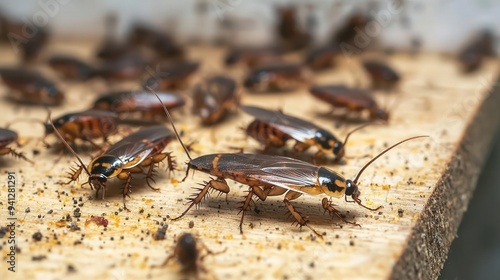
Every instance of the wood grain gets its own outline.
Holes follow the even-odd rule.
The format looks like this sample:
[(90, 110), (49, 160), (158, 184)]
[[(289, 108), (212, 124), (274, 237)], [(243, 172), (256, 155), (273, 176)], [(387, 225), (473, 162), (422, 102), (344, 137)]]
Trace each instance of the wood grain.
[[(372, 157), (389, 145), (408, 137), (429, 134), (429, 139), (419, 139), (404, 144), (380, 159), (365, 171), (360, 181), (361, 199), (370, 207), (382, 205), (383, 209), (374, 213), (340, 199), (334, 203), (349, 219), (361, 224), (361, 228), (349, 225), (323, 214), (321, 203), (322, 196), (304, 196), (292, 202), (310, 220), (309, 224), (325, 236), (318, 238), (308, 229), (293, 226), (281, 197), (272, 197), (264, 202), (255, 201), (260, 213), (251, 211), (246, 215), (243, 236), (238, 231), (239, 218), (238, 209), (247, 188), (230, 181), (231, 191), (226, 198), (213, 195), (179, 221), (169, 222), (169, 217), (177, 216), (186, 208), (185, 201), (193, 192), (195, 185), (210, 177), (201, 173), (191, 174), (185, 182), (178, 182), (184, 175), (184, 163), (187, 159), (178, 143), (173, 141), (165, 150), (173, 152), (182, 169), (169, 177), (162, 165), (156, 184), (161, 190), (156, 193), (146, 186), (141, 175), (134, 180), (132, 196), (127, 202), (130, 212), (121, 211), (122, 202), (119, 190), (122, 182), (111, 179), (105, 201), (90, 198), (95, 194), (86, 186), (78, 186), (87, 179), (81, 176), (79, 184), (59, 185), (74, 160), (69, 154), (54, 163), (59, 156), (58, 149), (46, 150), (37, 139), (43, 132), (41, 125), (19, 123), (12, 127), (20, 133), (24, 146), (19, 148), (35, 161), (34, 165), (5, 156), (0, 159), (3, 178), (0, 184), (0, 226), (5, 226), (7, 215), (7, 180), (4, 172), (15, 171), (17, 178), (17, 219), (16, 235), (18, 248), (15, 274), (7, 271), (6, 255), (9, 251), (5, 236), (2, 240), (0, 279), (170, 279), (179, 277), (179, 266), (174, 262), (164, 267), (158, 267), (172, 251), (174, 240), (184, 232), (193, 232), (210, 250), (226, 252), (205, 258), (203, 264), (207, 271), (200, 278), (299, 279), (426, 279), (437, 277), (474, 189), (479, 172), (489, 151), (500, 117), (500, 94), (496, 86), (498, 61), (488, 61), (478, 73), (463, 76), (453, 58), (436, 54), (397, 54), (387, 57), (374, 53), (366, 53), (363, 57), (383, 57), (402, 73), (404, 79), (398, 90), (390, 94), (376, 91), (376, 97), (381, 104), (392, 107), (390, 124), (374, 124), (354, 134), (347, 146), (347, 158), (343, 165), (326, 165), (350, 179)], [(230, 151), (229, 146), (245, 147), (245, 152), (255, 152), (261, 147), (238, 130), (252, 120), (241, 111), (223, 124), (205, 129), (186, 110), (175, 114), (176, 123), (184, 132), (186, 142), (197, 139), (194, 155)], [(341, 138), (358, 124), (336, 127), (336, 120), (317, 114), (330, 110), (329, 106), (314, 99), (305, 86), (294, 92), (278, 94), (252, 94), (241, 89), (243, 104), (256, 104), (305, 118), (331, 130)], [(359, 57), (339, 58), (338, 67), (330, 71), (308, 76), (311, 83), (345, 83), (349, 85), (368, 86), (368, 80), (359, 65)], [(87, 83), (61, 83), (68, 96), (65, 106), (53, 109), (53, 115), (87, 108), (98, 94), (108, 89), (103, 81), (95, 80)], [(221, 62), (225, 49), (206, 46), (189, 47), (189, 56), (203, 61), (201, 72), (194, 77), (193, 83), (214, 73), (227, 73), (241, 81), (245, 72), (243, 68), (224, 69)], [(1, 100), (2, 126), (17, 118), (46, 118), (45, 108), (20, 106)], [(90, 58), (94, 43), (54, 42), (51, 51), (69, 50)], [(84, 222), (92, 216), (105, 216), (109, 221), (107, 228)], [(5, 46), (0, 52), (3, 63), (16, 63), (15, 55)], [(168, 224), (166, 239), (155, 241), (152, 236), (162, 224)], [(78, 152), (86, 163), (95, 152), (81, 147)], [(138, 87), (136, 80), (116, 87), (121, 88)], [(38, 243), (31, 236), (38, 231), (44, 236)], [(315, 149), (301, 157), (310, 161)], [(75, 208), (80, 208), (81, 218), (74, 217)], [(69, 214), (71, 222), (59, 222)], [(75, 221), (79, 230), (68, 228)], [(0, 86), (4, 95), (8, 94), (4, 86)], [(32, 150), (39, 150), (41, 154), (33, 155)], [(54, 75), (46, 69), (41, 69), (49, 75)], [(293, 54), (289, 60), (298, 60)]]

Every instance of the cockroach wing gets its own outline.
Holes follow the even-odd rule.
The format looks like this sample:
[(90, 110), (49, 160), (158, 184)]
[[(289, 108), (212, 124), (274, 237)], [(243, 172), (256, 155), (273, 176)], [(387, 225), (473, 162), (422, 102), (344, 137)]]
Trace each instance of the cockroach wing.
[(112, 155), (117, 157), (125, 163), (134, 162), (134, 164), (128, 166), (129, 169), (139, 164), (154, 150), (158, 143), (168, 138), (173, 138), (172, 132), (163, 126), (153, 126), (148, 128), (142, 129), (124, 138), (110, 147), (104, 154)]

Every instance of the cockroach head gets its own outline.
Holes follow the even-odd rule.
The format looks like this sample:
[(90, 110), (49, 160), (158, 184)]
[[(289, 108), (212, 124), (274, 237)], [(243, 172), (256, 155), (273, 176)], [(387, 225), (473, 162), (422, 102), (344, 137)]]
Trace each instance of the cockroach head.
[(107, 178), (105, 175), (101, 174), (92, 174), (90, 177), (89, 175), (88, 184), (94, 188), (99, 189), (102, 187), (103, 188), (106, 186)]
[(346, 182), (346, 188), (345, 195), (347, 196), (351, 196), (354, 198), (358, 198), (360, 194), (357, 183), (349, 179), (347, 179)]

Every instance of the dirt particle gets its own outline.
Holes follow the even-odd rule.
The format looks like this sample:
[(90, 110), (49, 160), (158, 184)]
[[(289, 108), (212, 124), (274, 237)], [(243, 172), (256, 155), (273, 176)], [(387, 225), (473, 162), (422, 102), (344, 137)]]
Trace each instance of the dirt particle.
[(398, 215), (399, 217), (403, 217), (404, 211), (402, 208), (399, 208), (398, 211)]
[(37, 232), (32, 235), (33, 240), (35, 240), (37, 242), (42, 240), (43, 236), (41, 233), (42, 232)]

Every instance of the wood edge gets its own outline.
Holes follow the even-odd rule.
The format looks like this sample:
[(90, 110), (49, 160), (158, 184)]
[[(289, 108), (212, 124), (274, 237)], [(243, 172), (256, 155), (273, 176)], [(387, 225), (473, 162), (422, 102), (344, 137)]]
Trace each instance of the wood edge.
[[(500, 112), (497, 107), (500, 102), (500, 88), (494, 86), (500, 84), (500, 75), (490, 87), (487, 94), (472, 120), (468, 125), (459, 144), (449, 162), (444, 173), (438, 181), (433, 193), (428, 199), (424, 209), (413, 229), (406, 246), (394, 267), (389, 279), (436, 279), (439, 275), (447, 257), (449, 249), (454, 239), (463, 216), (473, 195), (481, 170), (488, 157), (489, 152), (493, 147), (495, 136), (500, 125)], [(484, 131), (491, 131), (490, 137), (477, 137), (477, 135), (484, 135)]]

